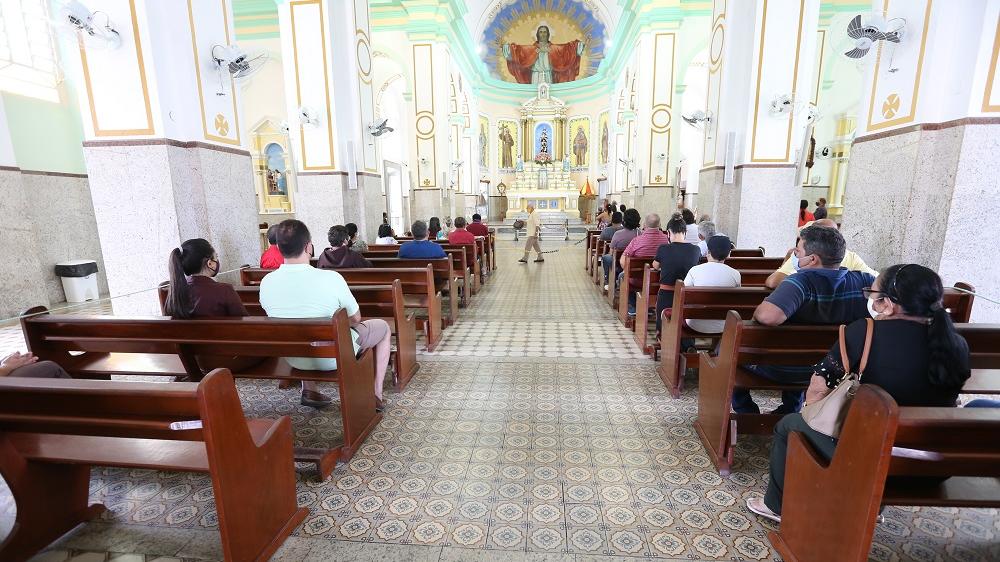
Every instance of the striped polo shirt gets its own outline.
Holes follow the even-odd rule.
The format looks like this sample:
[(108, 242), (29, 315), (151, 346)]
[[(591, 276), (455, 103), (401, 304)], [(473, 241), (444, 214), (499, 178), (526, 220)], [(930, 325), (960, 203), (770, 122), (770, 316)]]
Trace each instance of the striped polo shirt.
[(624, 250), (623, 255), (627, 256), (646, 257), (654, 257), (658, 249), (661, 245), (670, 243), (670, 238), (660, 230), (656, 228), (646, 228), (643, 232), (632, 240)]
[(852, 271), (842, 267), (836, 270), (828, 269), (808, 269), (802, 270), (786, 278), (765, 300), (780, 308), (787, 317), (786, 323), (807, 324), (846, 324), (868, 315), (866, 299), (862, 292), (863, 288), (871, 286), (876, 278), (867, 272)]

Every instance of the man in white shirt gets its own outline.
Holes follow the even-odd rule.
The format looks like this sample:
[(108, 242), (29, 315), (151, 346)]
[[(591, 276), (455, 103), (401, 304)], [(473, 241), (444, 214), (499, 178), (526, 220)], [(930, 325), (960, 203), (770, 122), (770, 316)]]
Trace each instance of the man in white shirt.
[[(708, 250), (707, 262), (696, 266), (690, 269), (684, 280), (685, 287), (741, 287), (741, 275), (738, 271), (723, 263), (729, 256), (732, 249), (732, 242), (726, 235), (716, 235), (705, 240)], [(725, 322), (721, 320), (687, 320), (688, 326), (695, 331), (708, 334), (717, 334), (723, 331)]]
[(535, 213), (535, 207), (532, 205), (527, 205), (527, 211), (529, 215), (525, 226), (527, 238), (523, 257), (518, 261), (521, 263), (527, 263), (529, 254), (533, 249), (536, 253), (536, 258), (533, 262), (544, 262), (541, 249), (539, 244), (539, 240), (541, 225), (539, 215)]
[[(390, 328), (385, 320), (375, 319), (362, 321), (358, 304), (343, 277), (335, 271), (315, 268), (310, 265), (312, 250), (311, 236), (305, 224), (292, 218), (278, 224), (277, 245), (285, 261), (280, 267), (263, 278), (260, 285), (259, 297), (261, 305), (270, 318), (331, 318), (338, 309), (344, 308), (350, 318), (352, 338), (355, 353), (374, 347), (376, 370), (374, 384), (377, 411), (383, 410), (382, 389), (390, 353)], [(330, 371), (338, 369), (336, 358), (285, 358), (289, 364), (296, 369)], [(315, 381), (302, 381), (301, 404), (318, 408), (328, 405), (332, 399), (318, 391)]]

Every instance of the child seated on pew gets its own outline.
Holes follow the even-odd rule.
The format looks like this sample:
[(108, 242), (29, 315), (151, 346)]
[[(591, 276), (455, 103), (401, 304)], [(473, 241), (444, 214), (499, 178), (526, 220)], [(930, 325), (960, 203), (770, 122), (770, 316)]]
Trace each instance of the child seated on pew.
[[(916, 263), (891, 266), (875, 280), (872, 286), (864, 289), (869, 313), (875, 319), (867, 363), (861, 373), (861, 383), (881, 386), (900, 406), (955, 407), (960, 389), (971, 375), (968, 344), (957, 332), (943, 303), (944, 290), (940, 277), (933, 271)], [(800, 432), (825, 461), (833, 457), (838, 440), (813, 430), (799, 413), (785, 415), (775, 428), (770, 457), (770, 477), (765, 497), (747, 499), (747, 507), (756, 514), (780, 522), (788, 438), (791, 432)], [(826, 396), (845, 376), (838, 339), (821, 362), (815, 365), (806, 397), (806, 403), (814, 402)], [(867, 326), (865, 318), (848, 324), (844, 335), (848, 360), (853, 371), (858, 371), (865, 345)]]
[[(724, 235), (714, 235), (705, 241), (708, 250), (707, 262), (692, 267), (683, 280), (685, 287), (723, 287), (732, 288), (741, 286), (741, 273), (724, 263), (731, 253), (733, 245), (730, 239)], [(687, 324), (692, 330), (707, 334), (719, 334), (723, 332), (725, 320), (703, 320), (693, 319), (687, 320)]]
[[(168, 292), (164, 306), (164, 313), (174, 318), (181, 319), (212, 317), (242, 317), (250, 316), (232, 285), (214, 281), (222, 267), (216, 251), (206, 239), (197, 238), (184, 241), (181, 246), (171, 251), (168, 266), (170, 277)], [(195, 357), (202, 374), (176, 378), (180, 382), (199, 382), (203, 375), (217, 368), (226, 368), (236, 372), (260, 364), (265, 358), (211, 355)]]

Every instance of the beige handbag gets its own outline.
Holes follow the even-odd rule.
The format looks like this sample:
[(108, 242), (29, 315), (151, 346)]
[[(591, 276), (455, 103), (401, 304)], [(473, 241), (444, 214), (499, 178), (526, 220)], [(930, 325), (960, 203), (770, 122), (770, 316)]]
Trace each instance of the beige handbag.
[(845, 372), (844, 376), (835, 388), (825, 397), (815, 402), (805, 405), (801, 410), (801, 415), (809, 427), (818, 432), (838, 439), (851, 402), (855, 395), (868, 360), (872, 338), (874, 321), (870, 318), (866, 318), (866, 336), (862, 355), (859, 367), (856, 373), (851, 370), (845, 339), (845, 326), (841, 324), (839, 332), (839, 339), (841, 362)]

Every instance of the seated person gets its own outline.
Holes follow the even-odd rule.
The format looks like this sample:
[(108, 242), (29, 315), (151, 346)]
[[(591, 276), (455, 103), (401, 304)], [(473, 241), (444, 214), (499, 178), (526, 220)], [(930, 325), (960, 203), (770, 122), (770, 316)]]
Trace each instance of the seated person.
[(459, 216), (454, 221), (455, 230), (451, 231), (448, 235), (448, 242), (452, 244), (460, 244), (465, 245), (466, 263), (471, 268), (475, 257), (475, 235), (470, 232), (466, 229), (466, 218)]
[(354, 223), (348, 223), (344, 226), (347, 228), (350, 238), (349, 248), (352, 250), (359, 253), (363, 253), (368, 251), (368, 246), (365, 240), (362, 239), (359, 235), (358, 226)]
[(616, 211), (611, 216), (611, 224), (607, 227), (603, 229), (600, 235), (600, 240), (607, 242), (611, 241), (615, 233), (622, 229), (623, 213)]
[[(890, 266), (865, 292), (868, 312), (875, 318), (868, 360), (861, 379), (861, 383), (878, 385), (890, 395), (899, 406), (954, 407), (959, 393), (971, 373), (968, 344), (955, 330), (952, 321), (942, 302), (944, 290), (939, 275), (917, 263)], [(800, 414), (785, 415), (776, 427), (770, 454), (770, 477), (765, 497), (747, 499), (748, 509), (760, 515), (780, 522), (788, 438), (791, 432), (800, 432), (825, 461), (831, 459), (839, 441), (809, 428)], [(820, 363), (813, 367), (806, 403), (824, 398), (845, 376), (838, 340)], [(866, 322), (860, 319), (848, 324), (845, 333), (847, 356), (854, 370), (859, 365), (866, 337)]]
[[(197, 238), (184, 241), (181, 246), (171, 251), (168, 264), (170, 277), (167, 295), (164, 305), (165, 314), (177, 319), (224, 317), (244, 317), (249, 315), (238, 294), (230, 284), (214, 281), (221, 268), (215, 249), (206, 239)], [(263, 362), (265, 358), (215, 355), (198, 355), (196, 360), (203, 375), (216, 368), (226, 368), (237, 372)], [(189, 375), (175, 379), (184, 382), (198, 382), (203, 376)]]
[[(685, 278), (691, 269), (699, 263), (701, 256), (700, 250), (697, 245), (687, 242), (688, 226), (680, 214), (675, 214), (667, 224), (670, 239), (670, 243), (661, 245), (658, 249), (652, 267), (660, 270), (659, 288), (656, 306), (656, 328), (658, 333), (661, 328), (661, 321), (664, 310), (671, 308), (673, 299), (673, 291), (676, 281)], [(630, 294), (630, 305), (634, 297), (634, 292)]]
[(37, 357), (31, 353), (14, 352), (0, 359), (0, 377), (47, 378), (71, 378), (69, 374), (60, 366), (56, 363), (51, 361), (38, 361)]
[[(691, 268), (683, 281), (686, 287), (741, 287), (741, 275), (739, 271), (732, 268), (724, 263), (731, 253), (733, 243), (726, 235), (714, 235), (705, 242), (709, 250), (707, 262)], [(687, 325), (693, 330), (707, 334), (719, 334), (723, 332), (725, 320), (703, 320), (693, 319), (687, 321)]]
[(275, 269), (283, 263), (283, 259), (276, 245), (275, 233), (277, 229), (277, 225), (273, 225), (267, 230), (268, 247), (262, 255), (260, 259), (260, 267), (264, 269)]
[(699, 241), (697, 244), (701, 252), (702, 257), (707, 257), (709, 253), (707, 244), (707, 240), (718, 234), (715, 223), (707, 220), (698, 223), (698, 233)]
[(477, 237), (487, 237), (489, 234), (489, 228), (482, 222), (482, 218), (480, 214), (476, 213), (472, 215), (472, 223), (467, 226), (467, 230)]
[(317, 266), (324, 269), (363, 268), (373, 267), (371, 263), (358, 252), (351, 249), (349, 245), (350, 241), (350, 234), (346, 226), (334, 225), (328, 230), (328, 240), (331, 246), (320, 255)]
[(446, 238), (446, 232), (442, 228), (440, 218), (435, 216), (430, 218), (430, 221), (428, 226), (429, 238), (434, 241)]
[[(785, 279), (755, 310), (753, 319), (762, 324), (773, 326), (789, 323), (800, 324), (848, 324), (869, 314), (866, 307), (867, 300), (862, 293), (863, 288), (872, 286), (875, 277), (868, 273), (852, 271), (840, 266), (846, 251), (846, 242), (838, 230), (820, 226), (812, 226), (802, 229), (795, 252), (800, 268), (798, 272)], [(811, 367), (760, 365), (745, 365), (745, 369), (757, 375), (782, 383), (808, 383), (812, 372)], [(733, 390), (733, 408), (738, 413), (759, 413), (759, 408), (754, 402), (748, 390), (739, 388)], [(802, 391), (782, 391), (782, 406), (771, 413), (784, 414), (798, 412), (801, 405)]]
[(680, 213), (683, 220), (686, 226), (686, 238), (685, 242), (697, 245), (700, 239), (699, 236), (699, 229), (693, 211), (687, 208), (683, 208)]
[[(799, 265), (793, 248), (789, 253), (781, 267), (767, 278), (765, 282), (765, 286), (772, 289), (776, 288), (785, 278), (799, 270)], [(871, 268), (854, 252), (850, 250), (846, 250), (841, 266), (853, 271), (859, 271), (868, 273), (877, 277), (877, 272)], [(825, 227), (837, 229), (837, 223), (830, 219), (821, 219), (813, 222), (810, 226)]]
[[(618, 264), (624, 269), (626, 257), (654, 257), (661, 245), (669, 244), (671, 239), (660, 230), (660, 216), (654, 213), (647, 215), (644, 222), (645, 226), (642, 232), (631, 241), (622, 253)], [(629, 287), (628, 296), (628, 316), (635, 316), (635, 298), (634, 287)], [(618, 274), (618, 284), (620, 285), (624, 271)]]
[(400, 258), (427, 258), (434, 259), (447, 257), (446, 253), (440, 244), (428, 240), (428, 225), (423, 221), (417, 220), (411, 227), (413, 237), (413, 241), (407, 241), (400, 245), (398, 256)]
[[(335, 271), (314, 268), (309, 263), (312, 252), (311, 236), (305, 224), (291, 218), (278, 224), (277, 243), (286, 262), (280, 268), (264, 277), (260, 285), (260, 304), (271, 318), (329, 318), (342, 307), (350, 317), (353, 346), (356, 353), (375, 348), (375, 369), (374, 390), (377, 411), (383, 411), (382, 389), (390, 354), (390, 328), (386, 321), (379, 319), (361, 320), (358, 304), (343, 277)], [(317, 358), (285, 358), (295, 369), (328, 371), (337, 370), (337, 359)], [(318, 408), (329, 405), (332, 399), (318, 391), (316, 381), (302, 381), (301, 404)]]
[(629, 209), (622, 213), (622, 228), (615, 232), (609, 243), (610, 251), (601, 257), (604, 274), (604, 279), (605, 285), (603, 289), (608, 290), (609, 277), (613, 259), (610, 250), (624, 250), (629, 244), (639, 233), (639, 226), (641, 222), (641, 217), (637, 209)]
[(390, 225), (386, 223), (379, 226), (378, 235), (376, 242), (377, 245), (398, 245), (398, 241), (394, 237), (392, 229)]

